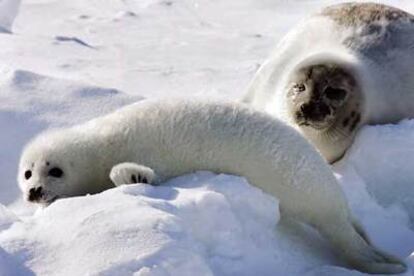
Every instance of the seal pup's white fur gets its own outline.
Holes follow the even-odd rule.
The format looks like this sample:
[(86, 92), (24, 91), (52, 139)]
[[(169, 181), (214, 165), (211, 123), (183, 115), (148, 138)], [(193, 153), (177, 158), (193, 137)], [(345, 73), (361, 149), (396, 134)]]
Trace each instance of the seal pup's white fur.
[(303, 137), (290, 127), (266, 114), (236, 103), (203, 102), (184, 100), (153, 101), (149, 100), (128, 106), (108, 115), (71, 128), (58, 130), (42, 134), (27, 145), (22, 154), (19, 170), (19, 184), (25, 196), (30, 198), (31, 191), (35, 191), (30, 200), (41, 203), (49, 203), (57, 198), (95, 193), (113, 187), (112, 179), (116, 185), (141, 181), (158, 184), (169, 178), (199, 170), (207, 170), (244, 176), (251, 183), (278, 198), (282, 215), (310, 224), (331, 242), (338, 253), (352, 266), (363, 271), (375, 273), (397, 273), (405, 270), (405, 266), (397, 260), (379, 251), (369, 242), (364, 233), (352, 217), (344, 195), (329, 167), (323, 159)]

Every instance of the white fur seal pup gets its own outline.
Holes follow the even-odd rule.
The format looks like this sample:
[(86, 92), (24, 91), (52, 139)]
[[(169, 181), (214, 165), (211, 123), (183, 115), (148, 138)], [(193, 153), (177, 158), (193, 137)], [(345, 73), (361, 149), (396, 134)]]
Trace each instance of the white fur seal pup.
[(339, 254), (352, 266), (362, 271), (374, 273), (398, 273), (405, 270), (405, 266), (396, 259), (381, 252), (374, 247), (352, 217), (343, 193), (329, 167), (323, 159), (303, 137), (290, 127), (266, 114), (236, 103), (203, 102), (184, 100), (153, 101), (149, 100), (125, 107), (113, 113), (78, 126), (41, 134), (25, 147), (20, 161), (18, 180), (25, 198), (30, 201), (47, 204), (59, 198), (99, 192), (117, 185), (140, 182), (159, 184), (169, 178), (199, 170), (207, 170), (244, 176), (248, 181), (279, 199), (282, 214), (312, 225), (331, 242)]
[(286, 35), (266, 62), (262, 66), (256, 74), (248, 89), (244, 101), (281, 119), (296, 127), (321, 153), (331, 163), (340, 159), (351, 144), (358, 128), (365, 124), (392, 123), (408, 117), (414, 117), (414, 16), (396, 8), (376, 3), (346, 3), (328, 7), (304, 21)]

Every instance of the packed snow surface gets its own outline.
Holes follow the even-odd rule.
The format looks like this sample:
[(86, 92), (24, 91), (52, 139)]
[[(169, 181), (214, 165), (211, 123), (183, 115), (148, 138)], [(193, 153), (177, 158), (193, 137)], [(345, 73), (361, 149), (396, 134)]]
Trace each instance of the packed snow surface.
[[(198, 0), (24, 0), (1, 0), (0, 5), (0, 149), (0, 275), (165, 275), (361, 275), (338, 260), (327, 243), (311, 228), (280, 219), (277, 198), (273, 198), (252, 186), (241, 177), (200, 172), (176, 178), (156, 187), (141, 184), (118, 187), (96, 195), (59, 200), (48, 207), (38, 209), (23, 202), (16, 183), (17, 165), (22, 148), (34, 135), (47, 128), (72, 125), (109, 112), (121, 106), (145, 98), (180, 96), (198, 96), (240, 98), (258, 66), (265, 60), (272, 47), (298, 20), (322, 7), (339, 1), (228, 0), (224, 1)], [(410, 255), (414, 249), (414, 120), (403, 120), (400, 124), (363, 127), (353, 147), (341, 162), (334, 167), (337, 177), (347, 196), (352, 211), (360, 219), (375, 243), (382, 248), (410, 262)], [(383, 2), (414, 12), (414, 5), (411, 0)], [(405, 275), (412, 275), (411, 268)]]

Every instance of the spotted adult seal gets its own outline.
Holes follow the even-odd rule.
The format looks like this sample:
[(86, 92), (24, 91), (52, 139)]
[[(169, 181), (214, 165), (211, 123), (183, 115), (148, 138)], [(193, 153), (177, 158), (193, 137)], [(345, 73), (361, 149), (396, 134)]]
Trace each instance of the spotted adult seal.
[(346, 3), (328, 7), (306, 19), (285, 36), (268, 59), (257, 72), (243, 101), (269, 113), (287, 122), (296, 128), (317, 148), (327, 161), (332, 163), (341, 158), (352, 143), (355, 135), (360, 127), (366, 124), (376, 124), (393, 123), (405, 118), (414, 116), (414, 16), (397, 8), (375, 3)]

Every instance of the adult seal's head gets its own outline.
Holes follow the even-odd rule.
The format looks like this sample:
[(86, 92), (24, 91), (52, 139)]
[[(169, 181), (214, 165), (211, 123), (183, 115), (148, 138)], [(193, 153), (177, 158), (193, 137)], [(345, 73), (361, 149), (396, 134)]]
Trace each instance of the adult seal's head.
[[(341, 142), (345, 144), (351, 143), (356, 131), (361, 124), (364, 113), (364, 97), (357, 70), (350, 64), (334, 59), (318, 55), (306, 60), (295, 67), (289, 75), (284, 94), (286, 98), (286, 112), (291, 122), (299, 128), (301, 132), (308, 136), (324, 140), (324, 144), (327, 145), (326, 140), (332, 140), (336, 143)], [(331, 163), (342, 155), (345, 149), (340, 152), (335, 152), (331, 149), (327, 150), (322, 145), (320, 149)]]
[(330, 164), (340, 159), (351, 145), (357, 130), (363, 125), (393, 123), (405, 118), (414, 116), (414, 48), (412, 47), (414, 39), (414, 16), (395, 7), (373, 3), (344, 3), (327, 7), (305, 19), (288, 33), (275, 48), (269, 58), (263, 63), (250, 84), (243, 101), (289, 123), (301, 132), (319, 151)]
[(310, 64), (301, 65), (292, 72), (286, 89), (286, 95), (289, 112), (295, 123), (300, 126), (306, 128), (312, 128), (319, 131), (329, 132), (337, 128), (344, 129), (344, 133), (351, 132), (356, 128), (358, 120), (351, 120), (351, 115), (353, 111), (353, 117), (360, 117), (360, 111), (358, 109), (362, 100), (361, 88), (353, 70), (333, 61), (316, 61)]

